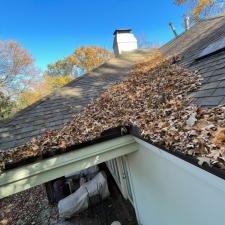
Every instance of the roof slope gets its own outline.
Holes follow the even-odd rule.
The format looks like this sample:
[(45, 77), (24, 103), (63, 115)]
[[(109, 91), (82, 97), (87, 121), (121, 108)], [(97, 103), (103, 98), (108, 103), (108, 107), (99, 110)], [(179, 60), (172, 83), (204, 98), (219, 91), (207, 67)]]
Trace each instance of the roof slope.
[[(0, 123), (0, 149), (6, 149), (15, 147), (24, 144), (33, 137), (43, 133), (48, 128), (55, 130), (63, 127), (63, 125), (71, 119), (73, 114), (75, 114), (81, 110), (111, 84), (126, 79), (129, 75), (129, 68), (143, 57), (152, 52), (147, 49), (143, 49), (125, 55), (121, 58), (113, 59), (91, 72), (83, 76), (76, 79), (64, 87), (60, 92), (49, 95), (36, 103), (16, 114), (13, 118)], [(200, 89), (193, 94), (195, 98), (195, 103), (205, 106), (214, 106), (220, 104), (225, 103), (225, 50), (213, 55), (197, 61), (195, 59), (204, 48), (214, 41), (225, 36), (225, 16), (220, 16), (205, 20), (198, 23), (189, 30), (161, 47), (161, 51), (163, 55), (182, 54), (182, 59), (181, 63), (193, 70), (198, 70), (200, 74), (204, 77), (203, 84)]]
[(21, 146), (5, 151), (0, 151), (0, 172), (19, 165), (35, 160), (39, 160), (57, 154), (79, 149), (82, 144), (90, 144), (102, 138), (104, 133), (114, 128), (123, 127), (120, 132), (121, 136), (125, 130), (129, 131), (136, 129), (140, 134), (132, 134), (141, 136), (144, 140), (166, 149), (170, 152), (175, 152), (185, 156), (191, 156), (193, 160), (198, 161), (199, 165), (206, 163), (210, 166), (225, 170), (225, 130), (224, 126), (225, 116), (225, 106), (220, 106), (207, 109), (192, 104), (189, 94), (200, 87), (201, 76), (177, 64), (181, 57), (164, 57), (157, 51), (143, 62), (136, 64), (130, 72), (133, 75), (126, 80), (110, 86), (106, 91), (102, 92), (98, 98), (91, 103), (81, 112), (75, 115), (71, 121), (65, 124), (63, 128), (56, 131), (49, 130), (44, 134)]
[(73, 114), (77, 113), (81, 110), (101, 93), (105, 89), (110, 85), (121, 80), (125, 79), (130, 75), (129, 72), (130, 67), (136, 63), (143, 56), (150, 53), (150, 50), (137, 50), (131, 54), (127, 54), (123, 57), (119, 58), (114, 58), (92, 71), (74, 80), (61, 89), (59, 92), (51, 94), (45, 97), (32, 105), (17, 113), (13, 118), (0, 122), (0, 149), (6, 149), (18, 146), (25, 143), (31, 139), (31, 138), (41, 134), (48, 128), (55, 130), (63, 127), (63, 125), (71, 119)]
[(188, 66), (191, 70), (197, 70), (201, 74), (204, 79), (201, 87), (197, 92), (193, 93), (193, 97), (195, 97), (195, 103), (199, 105), (210, 107), (225, 103), (225, 49), (217, 53), (198, 60), (196, 60), (202, 50), (212, 43), (216, 41), (225, 36), (225, 15), (215, 17), (211, 18), (201, 21), (194, 26), (189, 30), (181, 35), (177, 38), (171, 41), (165, 45), (161, 48), (162, 53), (167, 55), (176, 54), (182, 54), (182, 62), (181, 62), (184, 66)]
[[(187, 134), (186, 128), (186, 120), (190, 115), (196, 111), (196, 107), (189, 105), (189, 100), (188, 93), (197, 89), (200, 85), (200, 76), (176, 64), (176, 57), (163, 57), (157, 52), (151, 54), (147, 61), (137, 64), (131, 71), (132, 76), (125, 80), (109, 87), (106, 91), (102, 92), (98, 98), (91, 103), (81, 112), (77, 113), (71, 121), (65, 124), (63, 128), (56, 131), (48, 131), (44, 134), (21, 146), (5, 151), (0, 151), (0, 165), (3, 170), (9, 168), (9, 166), (26, 162), (31, 159), (37, 160), (41, 158), (45, 158), (56, 154), (78, 149), (79, 143), (87, 143), (102, 137), (103, 133), (113, 128), (128, 126), (136, 126), (142, 134), (142, 136), (158, 144), (165, 146), (169, 149), (177, 147), (180, 142), (179, 151), (185, 151), (184, 147), (183, 138), (177, 139), (181, 132)], [(174, 135), (176, 140), (174, 142)]]

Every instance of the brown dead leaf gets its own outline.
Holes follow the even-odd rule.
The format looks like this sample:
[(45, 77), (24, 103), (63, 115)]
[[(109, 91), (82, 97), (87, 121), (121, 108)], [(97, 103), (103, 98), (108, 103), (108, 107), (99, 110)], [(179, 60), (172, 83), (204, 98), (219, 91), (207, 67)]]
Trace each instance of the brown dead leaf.
[[(63, 128), (56, 131), (46, 130), (45, 134), (35, 138), (24, 145), (4, 151), (0, 151), (0, 171), (4, 170), (5, 164), (22, 160), (22, 159), (41, 155), (59, 149), (66, 151), (67, 147), (92, 140), (101, 136), (102, 132), (114, 127), (132, 125), (137, 126), (144, 138), (151, 140), (152, 142), (165, 147), (169, 150), (174, 150), (197, 157), (198, 156), (203, 157), (210, 163), (211, 159), (225, 165), (223, 160), (225, 148), (224, 144), (225, 136), (225, 121), (224, 116), (225, 112), (225, 108), (221, 106), (215, 107), (211, 109), (203, 109), (192, 104), (188, 94), (197, 89), (200, 85), (201, 77), (197, 74), (175, 63), (177, 59), (176, 57), (162, 57), (158, 52), (156, 52), (142, 62), (134, 66), (130, 71), (131, 75), (128, 79), (116, 84), (112, 85), (82, 111), (74, 116), (72, 120), (66, 124)], [(215, 150), (219, 154), (213, 154)]]
[(209, 124), (207, 120), (203, 119), (201, 119), (197, 121), (193, 127), (194, 128), (199, 129), (203, 129), (209, 125), (207, 124)]
[(219, 127), (215, 133), (214, 131), (214, 134), (213, 143), (218, 146), (218, 145), (222, 145), (220, 144), (225, 143), (225, 128), (223, 128)]

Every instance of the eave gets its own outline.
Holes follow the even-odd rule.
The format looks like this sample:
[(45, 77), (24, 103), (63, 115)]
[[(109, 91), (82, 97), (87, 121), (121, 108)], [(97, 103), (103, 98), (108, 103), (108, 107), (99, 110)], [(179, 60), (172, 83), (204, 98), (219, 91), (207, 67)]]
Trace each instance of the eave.
[(9, 170), (5, 171), (1, 176), (0, 183), (0, 198), (2, 198), (10, 195), (27, 189), (32, 187), (69, 174), (109, 160), (124, 155), (131, 153), (138, 150), (138, 145), (132, 136), (128, 135), (116, 138), (82, 148), (77, 150), (62, 154), (54, 156), (50, 158), (19, 167)]
[[(140, 149), (140, 145), (147, 145), (151, 148), (157, 148), (159, 152), (163, 152), (168, 155), (172, 156), (184, 164), (192, 168), (194, 166), (195, 169), (190, 171), (200, 170), (204, 172), (204, 176), (209, 176), (215, 175), (224, 185), (225, 176), (225, 172), (224, 170), (212, 167), (206, 164), (200, 165), (197, 159), (192, 156), (185, 155), (181, 152), (167, 149), (153, 143), (149, 140), (144, 139), (136, 127), (131, 126), (124, 128), (119, 127), (108, 130), (101, 138), (85, 143), (74, 146), (74, 149), (70, 148), (68, 152), (59, 154), (31, 163), (26, 162), (24, 165), (15, 165), (16, 167), (3, 172), (0, 177), (0, 199), (10, 195), (30, 188), (69, 174), (109, 160), (115, 158), (132, 153)], [(125, 129), (125, 133), (123, 133), (123, 129)]]

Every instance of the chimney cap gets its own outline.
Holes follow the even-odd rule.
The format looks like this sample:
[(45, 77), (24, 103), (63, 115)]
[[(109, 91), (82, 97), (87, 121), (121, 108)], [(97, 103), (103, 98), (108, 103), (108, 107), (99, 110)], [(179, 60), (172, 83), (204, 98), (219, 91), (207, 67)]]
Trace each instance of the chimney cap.
[(114, 35), (115, 35), (119, 33), (131, 33), (132, 31), (132, 29), (128, 28), (118, 28), (120, 29), (116, 29), (113, 34)]

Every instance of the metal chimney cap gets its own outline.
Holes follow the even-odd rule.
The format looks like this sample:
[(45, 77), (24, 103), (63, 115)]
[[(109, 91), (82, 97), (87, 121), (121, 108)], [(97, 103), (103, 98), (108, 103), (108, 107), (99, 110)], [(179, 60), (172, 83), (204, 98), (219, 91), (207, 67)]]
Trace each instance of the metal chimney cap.
[(119, 33), (132, 33), (132, 29), (128, 28), (118, 28), (120, 29), (116, 29), (113, 34), (114, 35), (118, 34)]

